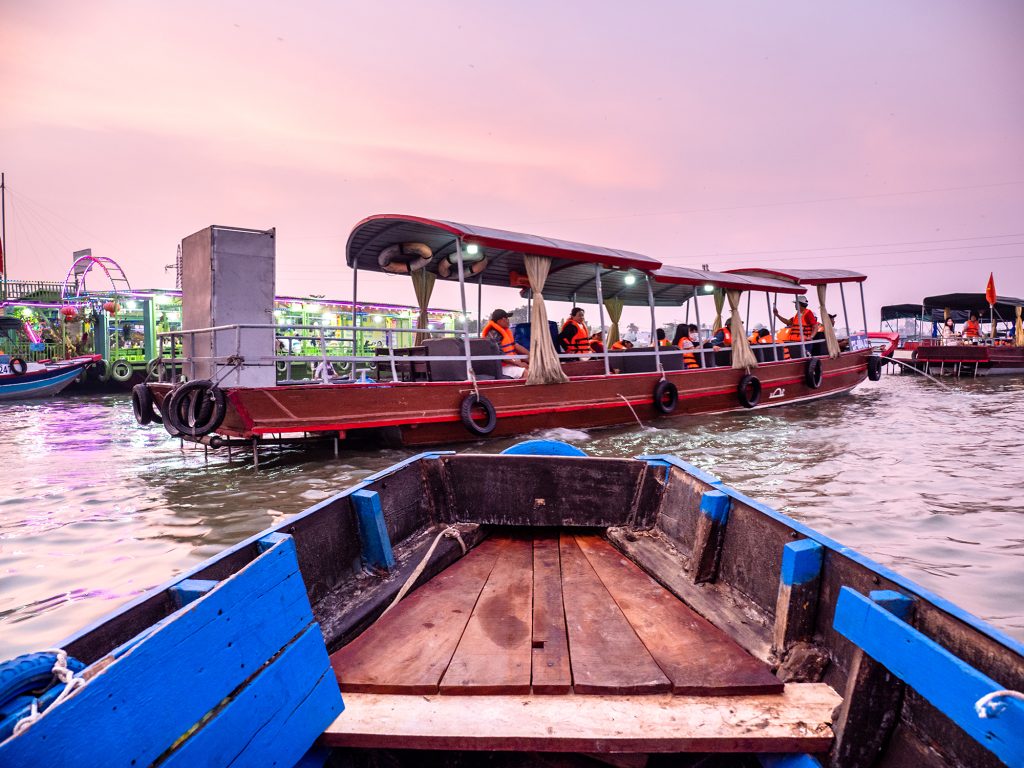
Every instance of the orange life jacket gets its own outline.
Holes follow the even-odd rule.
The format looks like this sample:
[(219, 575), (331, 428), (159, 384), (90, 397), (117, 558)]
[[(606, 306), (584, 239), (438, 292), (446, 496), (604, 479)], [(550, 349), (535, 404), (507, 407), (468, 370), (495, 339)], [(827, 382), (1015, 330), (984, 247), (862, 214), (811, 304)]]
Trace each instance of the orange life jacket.
[(803, 335), (803, 339), (811, 339), (813, 336), (818, 323), (816, 316), (809, 308), (805, 308), (790, 319), (788, 326), (791, 332), (791, 340), (799, 342), (801, 331)]
[(732, 340), (732, 336), (730, 328), (729, 329), (728, 325), (722, 327), (723, 335), (723, 344), (727, 346), (731, 346)]
[(610, 347), (610, 351), (626, 350), (627, 349), (622, 342), (617, 340), (617, 341), (613, 343)]
[(567, 346), (566, 352), (570, 354), (585, 354), (591, 352), (590, 339), (590, 334), (585, 326), (570, 318), (566, 322), (563, 326), (562, 333), (571, 325), (575, 327), (576, 331), (574, 335), (570, 340)]
[(684, 364), (687, 369), (694, 369), (699, 368), (699, 364), (697, 360), (696, 355), (693, 351), (695, 347), (691, 339), (687, 337), (682, 337), (678, 343), (679, 348), (684, 351)]
[(963, 334), (964, 338), (977, 338), (981, 336), (979, 322), (971, 320), (968, 320), (964, 327)]
[(667, 339), (662, 339), (658, 341), (659, 346), (666, 347), (671, 346)]
[(489, 321), (482, 330), (481, 337), (485, 339), (491, 330), (497, 331), (501, 337), (500, 348), (503, 354), (512, 355), (516, 355), (514, 336), (511, 330), (504, 328), (493, 321)]
[[(777, 334), (776, 339), (779, 344), (785, 344), (791, 341), (793, 335), (795, 335), (797, 340), (799, 340), (799, 331), (793, 334), (788, 326), (779, 330)], [(783, 347), (783, 359), (791, 359), (791, 356), (789, 347)]]

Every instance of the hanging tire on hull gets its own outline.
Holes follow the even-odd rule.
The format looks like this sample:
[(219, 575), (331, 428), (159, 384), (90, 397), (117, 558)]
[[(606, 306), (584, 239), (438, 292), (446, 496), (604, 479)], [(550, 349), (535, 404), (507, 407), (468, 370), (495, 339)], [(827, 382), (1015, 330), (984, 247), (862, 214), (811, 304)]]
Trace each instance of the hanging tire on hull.
[(656, 410), (663, 414), (671, 414), (677, 406), (679, 398), (678, 389), (672, 382), (663, 379), (655, 386), (653, 400), (653, 404)]
[(118, 359), (111, 364), (110, 371), (110, 378), (118, 382), (124, 383), (130, 380), (134, 372), (131, 363), (125, 359)]
[(155, 409), (152, 394), (146, 384), (137, 384), (132, 389), (132, 403), (133, 413), (138, 423), (143, 426), (153, 423), (163, 423), (162, 415)]
[(882, 358), (873, 354), (867, 361), (867, 376), (870, 381), (879, 381), (882, 374)]
[(9, 360), (9, 369), (11, 373), (17, 376), (23, 375), (27, 372), (28, 368), (27, 364), (23, 358), (14, 357)]
[(762, 386), (760, 380), (756, 377), (748, 374), (742, 377), (737, 387), (737, 395), (740, 403), (746, 408), (754, 408), (759, 402), (762, 391)]
[(817, 358), (812, 358), (808, 360), (805, 372), (805, 382), (812, 390), (821, 387), (823, 374), (821, 360)]
[(209, 380), (200, 379), (187, 382), (170, 393), (165, 399), (166, 407), (162, 409), (166, 427), (170, 425), (181, 435), (200, 437), (216, 430), (223, 421), (226, 411), (226, 398), (223, 391)]
[[(486, 396), (475, 393), (470, 393), (463, 400), (460, 406), (460, 418), (466, 429), (474, 435), (483, 436), (489, 435), (495, 429), (497, 422), (496, 410), (491, 402)], [(486, 419), (483, 423), (479, 422), (473, 418), (476, 409), (482, 409)]]

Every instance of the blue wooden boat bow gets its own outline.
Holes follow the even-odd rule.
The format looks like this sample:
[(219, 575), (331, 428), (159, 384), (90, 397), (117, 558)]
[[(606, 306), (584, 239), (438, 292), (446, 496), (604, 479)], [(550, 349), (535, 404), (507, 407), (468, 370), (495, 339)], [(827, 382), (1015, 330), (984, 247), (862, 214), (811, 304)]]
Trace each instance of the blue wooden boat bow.
[(737, 754), (737, 765), (954, 766), (1024, 765), (1024, 664), (1021, 644), (911, 581), (737, 491), (676, 457), (592, 458), (565, 444), (533, 440), (498, 456), (428, 452), (410, 458), (235, 546), (139, 597), (59, 644), (68, 656), (57, 686), (45, 682), (56, 654), (22, 663), (23, 684), (3, 685), (15, 665), (0, 669), (0, 765), (314, 765), (329, 760), (373, 762), (381, 751), (398, 764), (417, 764), (416, 750), (433, 750), (435, 762), (466, 763), (471, 752), (505, 751), (527, 763), (534, 752)]

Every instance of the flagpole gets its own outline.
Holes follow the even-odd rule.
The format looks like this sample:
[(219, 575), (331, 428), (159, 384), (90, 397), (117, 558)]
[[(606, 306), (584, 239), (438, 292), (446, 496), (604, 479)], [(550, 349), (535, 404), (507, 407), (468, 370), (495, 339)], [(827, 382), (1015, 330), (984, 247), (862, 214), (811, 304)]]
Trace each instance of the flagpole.
[(5, 220), (5, 175), (0, 171), (0, 267), (2, 267), (2, 297), (5, 301), (7, 297), (7, 255), (5, 251), (6, 245)]

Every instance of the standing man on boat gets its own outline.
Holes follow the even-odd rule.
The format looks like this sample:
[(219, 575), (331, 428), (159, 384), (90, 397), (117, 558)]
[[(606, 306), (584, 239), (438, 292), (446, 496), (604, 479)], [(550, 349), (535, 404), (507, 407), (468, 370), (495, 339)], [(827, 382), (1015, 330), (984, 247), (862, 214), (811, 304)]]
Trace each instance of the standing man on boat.
[(584, 310), (578, 307), (573, 307), (569, 318), (562, 327), (558, 337), (559, 344), (564, 352), (569, 354), (584, 355), (589, 354), (591, 350), (590, 335), (584, 320)]
[(519, 355), (528, 355), (528, 350), (515, 342), (510, 326), (509, 314), (504, 309), (497, 309), (492, 312), (490, 319), (481, 332), (481, 337), (493, 340), (505, 355), (513, 356), (511, 360), (502, 360), (502, 374), (510, 378), (516, 379), (521, 378), (528, 372), (527, 364), (514, 356)]
[(795, 301), (796, 313), (792, 318), (785, 318), (773, 305), (773, 312), (779, 320), (787, 324), (790, 330), (789, 341), (799, 341), (801, 336), (805, 339), (811, 339), (819, 322), (808, 306), (808, 300), (803, 296), (797, 296)]

